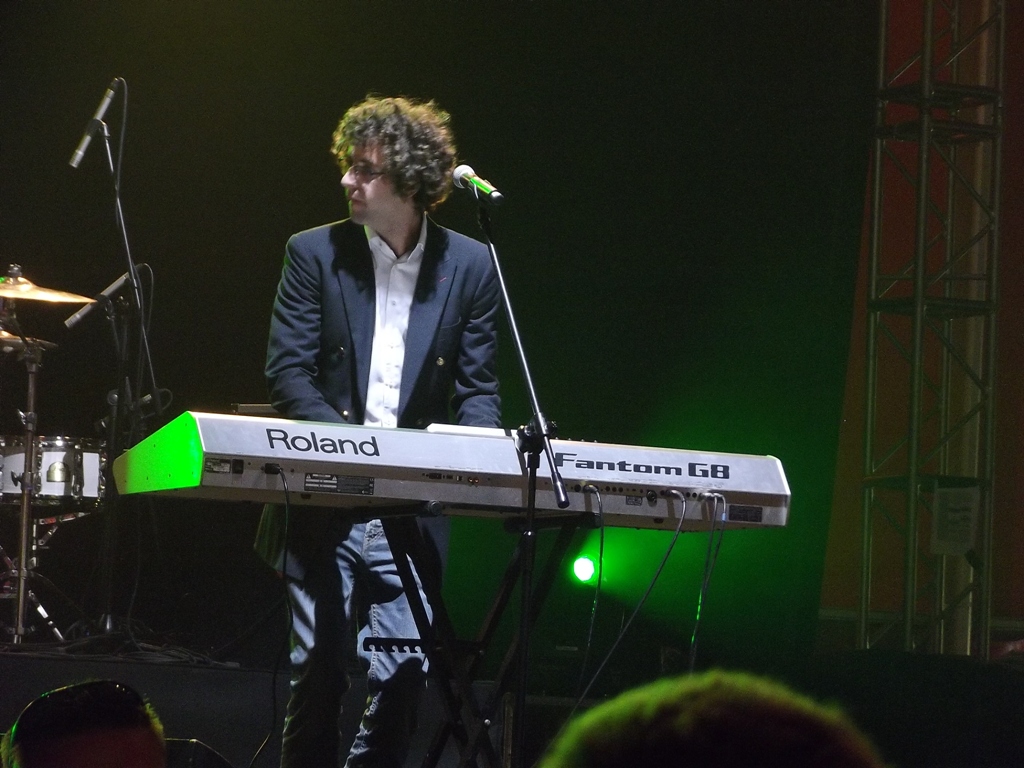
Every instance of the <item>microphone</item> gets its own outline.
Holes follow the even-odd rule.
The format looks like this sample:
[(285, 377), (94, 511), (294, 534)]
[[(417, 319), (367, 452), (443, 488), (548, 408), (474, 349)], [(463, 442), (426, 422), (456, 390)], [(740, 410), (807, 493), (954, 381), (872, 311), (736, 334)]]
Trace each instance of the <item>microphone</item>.
[[(70, 330), (89, 314), (100, 302), (96, 301), (85, 305), (80, 309), (64, 321), (65, 326)], [(108, 299), (119, 291), (128, 279), (129, 273), (126, 272), (103, 290), (97, 297), (97, 299), (103, 298)]]
[(101, 100), (95, 114), (87, 125), (82, 137), (69, 162), (72, 168), (77, 169), (83, 158), (96, 131), (100, 125), (115, 95), (120, 78), (114, 78)]
[(500, 205), (504, 200), (503, 195), (488, 181), (478, 176), (474, 170), (467, 164), (457, 166), (453, 172), (453, 180), (456, 187), (469, 190), (474, 197), (494, 205)]

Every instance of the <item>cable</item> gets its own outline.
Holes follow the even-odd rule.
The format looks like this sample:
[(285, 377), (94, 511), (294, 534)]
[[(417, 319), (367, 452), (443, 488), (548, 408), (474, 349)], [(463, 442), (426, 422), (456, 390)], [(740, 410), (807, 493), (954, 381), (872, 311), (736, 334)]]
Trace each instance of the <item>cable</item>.
[(603, 500), (599, 489), (594, 484), (587, 484), (581, 489), (587, 493), (592, 493), (597, 496), (598, 512), (598, 524), (600, 529), (597, 582), (591, 608), (590, 620), (580, 670), (580, 676), (577, 685), (577, 695), (583, 687), (586, 669), (592, 644), (597, 610), (603, 579), (603, 564), (605, 540), (605, 528), (603, 518)]
[(155, 294), (155, 274), (151, 266), (148, 263), (144, 262), (137, 265), (137, 269), (140, 273), (141, 280), (141, 272), (145, 271), (148, 277), (148, 296), (144, 294), (144, 298), (146, 306), (145, 325), (147, 332), (151, 329), (152, 313)]
[[(156, 379), (149, 343), (149, 322), (151, 318), (151, 301), (146, 300), (138, 267), (131, 254), (121, 196), (121, 182), (127, 126), (128, 86), (124, 78), (116, 78), (122, 89), (122, 119), (116, 161), (111, 162), (115, 196), (115, 221), (121, 234), (127, 262), (135, 307), (138, 311), (138, 322), (134, 377), (135, 392), (141, 397), (145, 390), (144, 381), (147, 377), (151, 385), (157, 415), (162, 417), (165, 409), (160, 388)], [(127, 445), (134, 445), (141, 436), (140, 416), (134, 409), (134, 403), (129, 396), (127, 414), (129, 421), (127, 428)], [(150, 299), (152, 299), (154, 281), (150, 269)], [(129, 379), (131, 375), (126, 373), (125, 378)]]
[(290, 491), (288, 485), (287, 476), (279, 464), (268, 462), (261, 467), (265, 473), (281, 476), (285, 496), (284, 511), (285, 516), (284, 545), (282, 560), (282, 573), (285, 586), (285, 601), (288, 611), (288, 619), (284, 642), (275, 657), (274, 665), (271, 674), (271, 684), (272, 720), (270, 730), (253, 755), (249, 763), (249, 768), (253, 768), (259, 756), (266, 747), (276, 729), (278, 718), (277, 677), (280, 670), (281, 660), (285, 650), (289, 646), (293, 631), (294, 616), (290, 599), (287, 594), (288, 584), (288, 564), (290, 537)]
[(222, 655), (255, 633), (261, 626), (272, 618), (286, 599), (286, 595), (281, 595), (261, 616), (229, 641), (210, 652), (210, 656), (215, 660), (220, 661)]
[(672, 552), (681, 532), (685, 517), (685, 498), (679, 491), (669, 490), (663, 493), (680, 498), (682, 505), (678, 523), (670, 543), (653, 577), (644, 594), (623, 626), (614, 642), (594, 674), (589, 683), (575, 703), (567, 718), (568, 722), (582, 703), (625, 636), (640, 610), (648, 598), (659, 578)]
[[(711, 512), (711, 523), (701, 587), (699, 592), (694, 627), (691, 639), (688, 671), (692, 673), (695, 667), (698, 637), (702, 614), (703, 603), (706, 598), (711, 577), (724, 536), (725, 522), (726, 501), (723, 495), (719, 493), (707, 493), (700, 496), (702, 503), (706, 506), (710, 499), (714, 502)], [(721, 505), (721, 527), (716, 527), (719, 520), (719, 505)], [(718, 536), (716, 541), (716, 531)]]
[[(119, 199), (120, 195), (121, 174), (126, 134), (128, 99), (128, 86), (126, 80), (119, 77), (115, 79), (120, 82), (122, 89), (122, 118), (118, 149), (117, 160), (114, 171), (114, 182), (115, 192)], [(118, 221), (119, 224), (124, 222)]]
[[(134, 517), (135, 540), (136, 547), (135, 570), (132, 589), (125, 618), (125, 631), (132, 646), (141, 650), (141, 646), (133, 634), (131, 623), (132, 614), (137, 596), (141, 578), (142, 564), (142, 547), (141, 514), (136, 505), (128, 504), (129, 513)], [(150, 515), (155, 515), (151, 498), (147, 498)]]
[[(148, 328), (146, 303), (140, 277), (129, 248), (126, 225), (121, 198), (121, 182), (127, 124), (128, 92), (127, 82), (123, 78), (119, 78), (122, 86), (122, 117), (117, 156), (114, 171), (114, 187), (116, 200), (115, 213), (116, 222), (123, 234), (124, 244), (132, 280), (135, 286), (135, 294), (139, 318), (139, 343), (137, 351), (135, 378), (135, 391), (140, 398), (144, 390), (143, 383), (144, 369), (148, 364), (154, 389), (157, 390), (148, 349)], [(138, 414), (134, 410), (134, 402), (129, 398), (129, 429), (128, 446), (134, 445), (139, 434)]]

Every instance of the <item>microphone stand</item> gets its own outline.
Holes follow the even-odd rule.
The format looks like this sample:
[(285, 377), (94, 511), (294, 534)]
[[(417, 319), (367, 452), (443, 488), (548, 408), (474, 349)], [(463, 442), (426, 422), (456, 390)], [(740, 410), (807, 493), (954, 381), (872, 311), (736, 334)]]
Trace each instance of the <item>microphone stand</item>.
[[(130, 335), (129, 322), (129, 307), (122, 297), (112, 302), (108, 297), (104, 303), (113, 338), (116, 355), (116, 374), (117, 388), (109, 391), (106, 398), (109, 413), (100, 423), (105, 425), (106, 440), (111, 458), (116, 457), (120, 452), (122, 417), (130, 400), (131, 389), (127, 374)], [(105, 481), (101, 508), (105, 512), (102, 545), (100, 551), (100, 577), (101, 593), (100, 598), (103, 602), (103, 612), (101, 616), (101, 631), (105, 634), (113, 634), (116, 630), (113, 608), (113, 588), (116, 554), (118, 546), (118, 527), (120, 502), (113, 479), (111, 459), (104, 468)]]
[(529, 423), (519, 429), (517, 435), (517, 449), (527, 457), (528, 477), (528, 489), (525, 525), (520, 538), (520, 620), (517, 638), (518, 662), (518, 681), (513, 711), (512, 754), (512, 768), (521, 768), (524, 754), (526, 698), (528, 679), (529, 642), (532, 602), (533, 574), (536, 552), (536, 531), (535, 524), (537, 477), (541, 452), (546, 455), (553, 490), (558, 507), (564, 509), (570, 505), (564, 484), (557, 470), (550, 441), (555, 436), (555, 425), (543, 415), (533, 382), (492, 235), (490, 219), (485, 200), (481, 200), (474, 186), (473, 191), (480, 202), (478, 219), (496, 274), (513, 342), (531, 405), (532, 417)]
[[(132, 258), (120, 194), (120, 173), (123, 154), (125, 114), (123, 116), (118, 161), (115, 166), (108, 127), (102, 120), (97, 121), (103, 137), (108, 169), (114, 181), (115, 217), (124, 251), (130, 300), (125, 317), (120, 320), (115, 306), (109, 313), (117, 349), (117, 389), (109, 394), (107, 399), (110, 409), (107, 433), (108, 453), (113, 458), (142, 438), (141, 409), (134, 399), (127, 369), (133, 337), (131, 326), (137, 327), (137, 367), (135, 372), (136, 390), (141, 399), (144, 375), (152, 387), (152, 397), (158, 416), (162, 416), (163, 406), (152, 363), (149, 345), (141, 282), (136, 264)], [(102, 598), (105, 612), (101, 619), (103, 632), (110, 634), (115, 630), (112, 607), (119, 504), (113, 479), (108, 476), (105, 484), (103, 504), (107, 512), (102, 549)], [(127, 101), (127, 84), (121, 80), (124, 89), (125, 113)], [(113, 462), (109, 461), (106, 470), (110, 474)], [(131, 315), (137, 321), (131, 324)]]

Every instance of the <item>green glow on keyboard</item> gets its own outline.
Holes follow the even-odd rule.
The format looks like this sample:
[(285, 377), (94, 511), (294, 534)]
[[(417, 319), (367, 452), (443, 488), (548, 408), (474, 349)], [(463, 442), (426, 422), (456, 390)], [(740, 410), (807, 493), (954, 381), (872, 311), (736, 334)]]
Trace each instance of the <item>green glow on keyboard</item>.
[(157, 432), (143, 440), (115, 461), (114, 468), (115, 480), (120, 493), (127, 494), (194, 487), (199, 486), (201, 482), (203, 454), (200, 437), (195, 418), (188, 412), (182, 414)]

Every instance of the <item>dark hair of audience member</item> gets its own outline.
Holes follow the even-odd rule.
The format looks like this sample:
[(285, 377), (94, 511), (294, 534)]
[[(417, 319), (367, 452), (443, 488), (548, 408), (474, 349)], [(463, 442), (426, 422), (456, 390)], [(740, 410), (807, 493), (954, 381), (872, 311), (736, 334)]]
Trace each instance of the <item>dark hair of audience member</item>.
[(540, 768), (623, 768), (642, 765), (646, 768), (745, 768), (756, 766), (785, 766), (789, 768), (881, 768), (884, 764), (868, 740), (840, 710), (819, 704), (775, 682), (747, 674), (715, 671), (699, 675), (661, 680), (628, 692), (591, 710), (570, 723), (540, 763)]
[(56, 689), (36, 698), (22, 711), (14, 725), (4, 736), (0, 750), (3, 768), (49, 768), (77, 766), (160, 766), (166, 764), (163, 727), (151, 706), (131, 687), (109, 680), (96, 680)]

